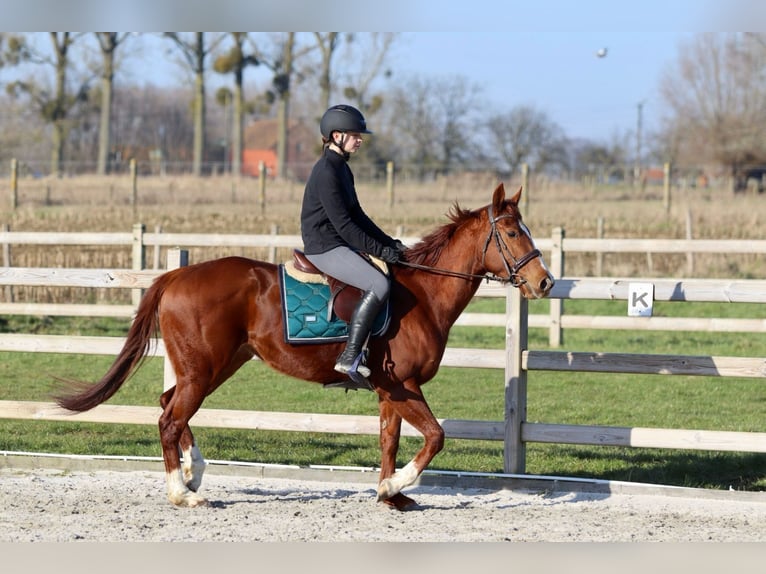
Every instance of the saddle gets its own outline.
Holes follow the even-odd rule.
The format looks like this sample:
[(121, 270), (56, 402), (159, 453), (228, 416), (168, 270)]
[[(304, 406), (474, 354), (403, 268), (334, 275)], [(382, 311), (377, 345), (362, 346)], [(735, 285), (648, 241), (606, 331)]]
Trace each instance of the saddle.
[[(324, 273), (313, 265), (306, 257), (302, 250), (296, 249), (293, 252), (293, 264), (295, 269), (299, 272), (311, 276), (311, 275), (325, 280), (329, 286), (330, 290), (330, 307), (338, 318), (347, 323), (350, 322), (353, 312), (364, 293), (361, 289), (354, 287)], [(371, 262), (381, 268), (384, 273), (388, 273), (384, 262), (379, 262), (369, 256), (363, 255), (368, 258)]]

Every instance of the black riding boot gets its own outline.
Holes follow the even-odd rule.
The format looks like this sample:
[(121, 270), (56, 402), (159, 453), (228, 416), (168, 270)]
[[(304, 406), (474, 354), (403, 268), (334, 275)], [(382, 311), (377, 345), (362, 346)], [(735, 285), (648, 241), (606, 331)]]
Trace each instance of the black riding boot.
[(335, 369), (339, 373), (349, 374), (355, 380), (354, 375), (358, 373), (365, 379), (371, 374), (369, 368), (362, 363), (361, 355), (366, 341), (378, 312), (383, 303), (371, 290), (364, 294), (354, 311), (349, 324), (349, 333), (345, 349), (337, 358)]

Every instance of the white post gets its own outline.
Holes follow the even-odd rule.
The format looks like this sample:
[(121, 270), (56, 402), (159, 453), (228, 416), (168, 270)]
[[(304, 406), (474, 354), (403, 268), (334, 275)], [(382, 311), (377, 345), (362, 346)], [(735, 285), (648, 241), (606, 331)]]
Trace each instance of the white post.
[(506, 301), (506, 356), (505, 379), (505, 408), (504, 469), (505, 473), (524, 473), (526, 449), (522, 437), (522, 424), (526, 421), (527, 401), (527, 373), (522, 364), (522, 354), (527, 349), (528, 307), (527, 300), (521, 296), (519, 289), (507, 286), (508, 293)]
[[(549, 298), (550, 309), (549, 344), (552, 348), (560, 347), (563, 342), (562, 315), (564, 311), (564, 304), (562, 299), (558, 298)], [(562, 227), (557, 227), (552, 230), (552, 248), (551, 253), (550, 268), (555, 280), (560, 279), (564, 274), (564, 253), (563, 249), (564, 231)]]
[[(139, 271), (145, 269), (145, 251), (144, 238), (145, 228), (144, 224), (137, 223), (133, 225), (132, 236), (132, 269)], [(143, 293), (143, 289), (132, 289), (132, 303), (134, 308), (138, 307)]]

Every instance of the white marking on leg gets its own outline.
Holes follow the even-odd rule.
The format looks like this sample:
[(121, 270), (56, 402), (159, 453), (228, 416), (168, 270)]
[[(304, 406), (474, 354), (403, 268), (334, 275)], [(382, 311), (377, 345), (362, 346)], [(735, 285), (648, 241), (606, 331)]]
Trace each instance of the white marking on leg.
[(201, 453), (195, 443), (189, 449), (183, 452), (183, 461), (182, 465), (183, 475), (183, 481), (189, 489), (196, 492), (199, 488), (201, 484), (203, 475), (207, 465)]
[(404, 488), (414, 483), (420, 474), (415, 465), (414, 460), (411, 460), (407, 465), (379, 484), (377, 492), (378, 492), (377, 501), (388, 499), (398, 493)]
[(174, 504), (178, 506), (189, 507), (194, 507), (208, 504), (206, 499), (188, 489), (182, 479), (182, 475), (180, 470), (168, 473), (166, 473), (167, 492), (169, 500)]

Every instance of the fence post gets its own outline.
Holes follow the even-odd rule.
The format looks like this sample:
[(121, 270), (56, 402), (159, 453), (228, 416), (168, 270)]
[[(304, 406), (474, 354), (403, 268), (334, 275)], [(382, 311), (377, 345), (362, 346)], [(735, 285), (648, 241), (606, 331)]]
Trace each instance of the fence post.
[[(12, 267), (11, 256), (11, 245), (7, 242), (3, 242), (2, 246), (3, 256), (3, 267)], [(6, 302), (10, 303), (14, 302), (14, 293), (13, 286), (9, 285), (5, 285), (5, 294)], [(2, 225), (2, 232), (10, 232), (10, 225), (6, 223)]]
[[(693, 239), (693, 219), (691, 209), (687, 209), (686, 216), (686, 239), (689, 240)], [(695, 258), (694, 253), (690, 251), (687, 254), (687, 272), (689, 277), (693, 276), (694, 272), (695, 262)]]
[(506, 355), (505, 378), (505, 400), (504, 469), (505, 473), (524, 473), (526, 449), (521, 433), (526, 418), (527, 402), (527, 372), (522, 366), (522, 353), (527, 349), (528, 311), (528, 301), (521, 295), (519, 289), (507, 286), (506, 309)]
[(388, 201), (389, 207), (392, 208), (395, 202), (394, 189), (394, 161), (388, 161), (386, 165), (386, 174), (387, 178), (386, 181)]
[(671, 167), (669, 162), (664, 163), (663, 178), (663, 190), (664, 206), (666, 214), (669, 213), (671, 204), (671, 187), (670, 183)]
[(11, 178), (10, 185), (11, 189), (10, 200), (10, 205), (11, 211), (15, 211), (18, 205), (18, 162), (16, 158), (12, 158), (11, 161)]
[[(271, 263), (277, 263), (277, 247), (273, 245), (269, 247), (269, 251), (268, 260)], [(279, 233), (279, 226), (273, 223), (270, 229), (270, 234), (276, 237)]]
[(527, 163), (523, 163), (521, 166), (521, 173), (523, 193), (523, 215), (528, 217), (529, 213), (530, 192), (529, 185), (529, 167)]
[(130, 161), (131, 192), (130, 203), (132, 207), (134, 215), (136, 214), (138, 201), (137, 198), (137, 167), (135, 158), (131, 158)]
[[(160, 269), (161, 249), (158, 241), (154, 246), (153, 255), (153, 264), (152, 268), (156, 270)], [(158, 223), (155, 227), (155, 234), (160, 235), (162, 232), (162, 225)]]
[[(558, 298), (549, 298), (550, 314), (549, 341), (549, 346), (553, 348), (560, 347), (563, 342), (562, 318), (564, 301)], [(562, 227), (557, 227), (552, 230), (551, 272), (556, 280), (564, 276), (564, 260), (563, 241), (565, 233)]]
[(259, 165), (259, 203), (260, 209), (262, 216), (265, 212), (265, 199), (266, 177), (266, 167), (264, 162), (260, 160)]
[[(177, 247), (167, 249), (167, 267), (168, 271), (188, 265), (188, 250), (184, 250)], [(172, 365), (167, 356), (166, 351), (163, 362), (163, 391), (166, 391), (175, 386), (176, 382), (175, 372)]]
[[(132, 253), (132, 270), (137, 271), (145, 269), (145, 252), (144, 237), (145, 227), (142, 223), (133, 224)], [(135, 308), (140, 302), (143, 290), (138, 288), (132, 290), (132, 303)]]

